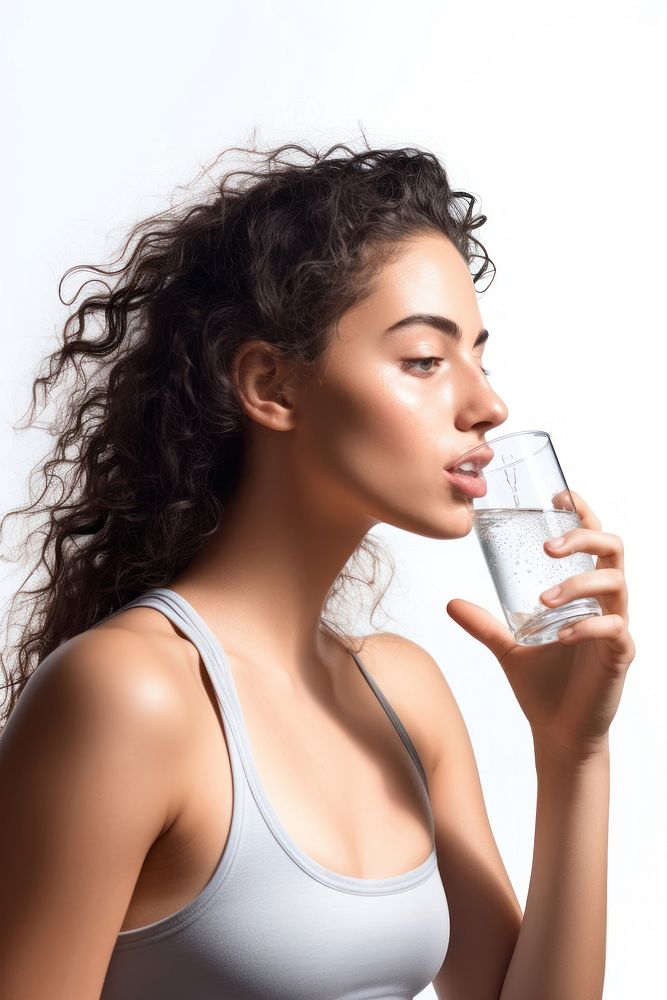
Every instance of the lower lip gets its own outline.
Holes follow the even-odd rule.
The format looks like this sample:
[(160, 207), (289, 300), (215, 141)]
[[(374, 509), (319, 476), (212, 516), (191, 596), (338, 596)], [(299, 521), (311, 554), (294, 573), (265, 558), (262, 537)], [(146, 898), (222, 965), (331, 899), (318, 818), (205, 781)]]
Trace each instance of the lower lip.
[(461, 473), (457, 474), (448, 470), (444, 470), (445, 475), (449, 481), (453, 485), (461, 492), (469, 497), (477, 498), (485, 496), (487, 492), (487, 484), (485, 478), (478, 474), (474, 476)]

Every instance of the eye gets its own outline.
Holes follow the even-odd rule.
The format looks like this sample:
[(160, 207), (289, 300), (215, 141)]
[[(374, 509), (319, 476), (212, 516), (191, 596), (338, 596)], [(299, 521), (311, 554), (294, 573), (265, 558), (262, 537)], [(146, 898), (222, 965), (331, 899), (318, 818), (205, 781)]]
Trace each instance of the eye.
[(437, 357), (423, 357), (418, 358), (408, 359), (403, 362), (403, 365), (407, 370), (414, 371), (421, 375), (428, 375), (433, 369), (431, 368), (427, 370), (418, 369), (414, 366), (434, 361), (440, 362), (444, 359)]
[[(419, 369), (415, 366), (434, 361), (440, 362), (445, 359), (438, 357), (423, 357), (421, 358), (414, 358), (403, 361), (403, 367), (407, 370), (413, 371), (422, 377), (427, 376), (433, 371), (433, 367), (428, 369), (429, 370)], [(487, 377), (492, 373), (489, 369), (481, 368), (482, 373)]]

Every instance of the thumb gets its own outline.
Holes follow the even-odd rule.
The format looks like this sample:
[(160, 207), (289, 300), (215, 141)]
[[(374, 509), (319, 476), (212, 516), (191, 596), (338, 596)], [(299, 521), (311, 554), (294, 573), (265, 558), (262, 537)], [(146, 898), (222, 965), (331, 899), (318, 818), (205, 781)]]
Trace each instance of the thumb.
[(517, 643), (507, 626), (498, 621), (485, 609), (463, 599), (452, 599), (446, 606), (447, 613), (451, 618), (471, 635), (487, 647), (502, 665), (502, 659)]

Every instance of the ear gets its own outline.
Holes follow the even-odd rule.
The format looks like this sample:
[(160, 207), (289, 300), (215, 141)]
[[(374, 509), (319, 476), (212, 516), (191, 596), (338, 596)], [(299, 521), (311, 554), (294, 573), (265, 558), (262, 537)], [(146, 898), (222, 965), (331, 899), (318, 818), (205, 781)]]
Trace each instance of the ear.
[(241, 404), (248, 418), (273, 430), (291, 430), (295, 421), (296, 388), (298, 381), (294, 362), (286, 359), (275, 346), (264, 340), (248, 340), (238, 348), (231, 367), (231, 377)]

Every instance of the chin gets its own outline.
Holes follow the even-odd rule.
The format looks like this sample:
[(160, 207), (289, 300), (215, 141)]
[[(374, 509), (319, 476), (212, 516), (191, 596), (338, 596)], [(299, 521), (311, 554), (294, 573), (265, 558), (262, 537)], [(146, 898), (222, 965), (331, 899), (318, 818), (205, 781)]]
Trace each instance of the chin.
[(473, 529), (473, 515), (474, 510), (471, 502), (463, 498), (441, 510), (439, 517), (430, 519), (426, 518), (416, 519), (414, 509), (410, 515), (401, 515), (397, 514), (383, 518), (384, 522), (405, 531), (427, 538), (438, 540), (452, 540), (467, 536)]

